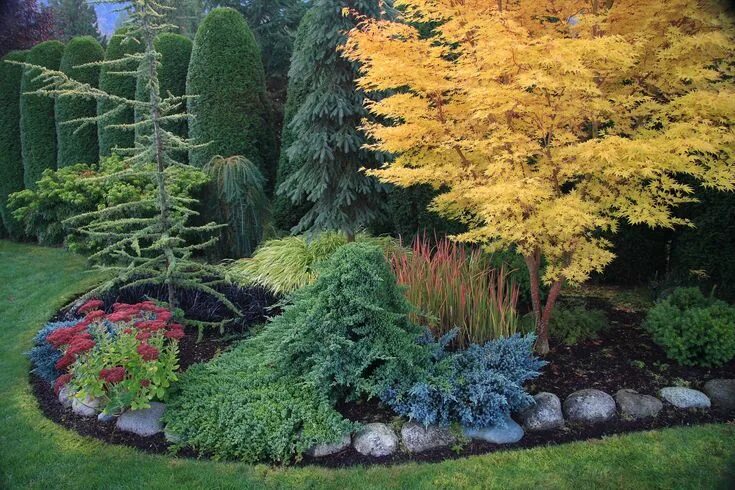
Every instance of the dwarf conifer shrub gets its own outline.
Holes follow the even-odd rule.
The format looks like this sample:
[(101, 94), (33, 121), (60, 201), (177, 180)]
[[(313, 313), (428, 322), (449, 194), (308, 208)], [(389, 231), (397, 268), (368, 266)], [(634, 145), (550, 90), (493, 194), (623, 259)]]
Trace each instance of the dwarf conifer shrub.
[[(25, 188), (33, 189), (45, 169), (56, 169), (57, 147), (54, 104), (54, 98), (28, 93), (42, 88), (44, 84), (36, 78), (40, 75), (39, 69), (25, 68), (21, 83), (20, 111), (21, 115), (20, 124)], [(57, 70), (64, 52), (64, 45), (57, 41), (47, 41), (37, 45), (30, 50), (26, 58), (26, 63), (50, 69)]]
[[(56, 100), (55, 111), (58, 146), (57, 168), (82, 163), (96, 163), (99, 159), (99, 153), (97, 129), (96, 123), (91, 123), (82, 127), (69, 121), (95, 117), (97, 105), (94, 99), (74, 96), (58, 96)], [(79, 65), (102, 61), (104, 57), (104, 50), (96, 39), (90, 36), (72, 38), (66, 46), (60, 65), (60, 70), (70, 77), (82, 83), (86, 83), (93, 87), (98, 87), (100, 66), (89, 66), (83, 67)]]
[(712, 297), (705, 297), (698, 288), (677, 288), (670, 296), (657, 304), (649, 311), (644, 324), (653, 337), (654, 341), (663, 347), (669, 357), (684, 365), (695, 365), (708, 367), (721, 365), (735, 358), (735, 307)]
[(595, 309), (588, 309), (581, 305), (575, 305), (567, 307), (558, 307), (552, 317), (549, 326), (549, 331), (551, 336), (561, 342), (568, 345), (572, 345), (585, 340), (596, 338), (598, 334), (608, 326), (606, 315), (603, 311)]
[(27, 353), (32, 365), (32, 372), (47, 382), (51, 384), (64, 372), (56, 368), (56, 364), (62, 356), (61, 350), (47, 342), (47, 337), (57, 330), (73, 327), (81, 320), (72, 320), (74, 321), (57, 322), (53, 322), (46, 325), (35, 335), (33, 342), (33, 348)]
[(20, 132), (20, 107), (19, 103), (23, 68), (19, 65), (8, 63), (7, 61), (23, 62), (28, 52), (20, 51), (14, 51), (4, 56), (0, 61), (0, 219), (9, 236), (16, 239), (22, 235), (22, 227), (13, 217), (7, 206), (7, 198), (12, 193), (22, 190), (24, 185), (23, 176), (23, 165)]

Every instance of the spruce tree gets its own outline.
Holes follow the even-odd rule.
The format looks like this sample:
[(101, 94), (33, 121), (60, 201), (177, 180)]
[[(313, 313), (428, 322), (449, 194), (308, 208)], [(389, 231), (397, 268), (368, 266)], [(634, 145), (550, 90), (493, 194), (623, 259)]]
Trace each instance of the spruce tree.
[[(56, 98), (55, 108), (58, 148), (57, 166), (59, 168), (80, 163), (96, 163), (99, 158), (97, 124), (91, 124), (79, 129), (69, 122), (81, 118), (92, 118), (96, 116), (96, 102), (92, 99), (83, 99), (72, 96), (65, 96)], [(98, 65), (86, 65), (101, 61), (104, 57), (104, 50), (96, 39), (90, 36), (72, 38), (66, 46), (60, 65), (60, 70), (77, 81), (88, 84), (92, 87), (98, 87), (100, 69)]]
[(100, 37), (97, 27), (97, 17), (94, 7), (86, 0), (51, 0), (49, 4), (53, 17), (54, 37), (65, 42), (74, 37), (81, 36), (92, 36), (96, 38)]
[[(116, 286), (131, 287), (142, 284), (166, 285), (170, 308), (176, 307), (177, 289), (182, 288), (194, 289), (217, 298), (232, 310), (237, 310), (224, 296), (213, 288), (221, 277), (217, 268), (192, 259), (193, 254), (212, 245), (216, 240), (212, 235), (218, 227), (213, 224), (191, 227), (188, 222), (196, 213), (190, 209), (197, 204), (196, 200), (174, 196), (171, 192), (176, 167), (185, 166), (174, 158), (176, 153), (191, 148), (191, 143), (167, 130), (166, 124), (188, 117), (178, 111), (186, 97), (161, 94), (159, 81), (160, 53), (155, 49), (154, 38), (168, 26), (160, 23), (166, 8), (157, 0), (132, 0), (124, 42), (139, 40), (143, 48), (142, 52), (125, 54), (122, 58), (100, 62), (101, 66), (119, 73), (124, 70), (129, 77), (144, 77), (149, 97), (144, 101), (136, 100), (135, 94), (128, 98), (106, 92), (75, 80), (61, 71), (45, 69), (34, 65), (26, 65), (27, 69), (40, 70), (38, 95), (91, 97), (108, 103), (112, 112), (117, 113), (122, 108), (139, 109), (144, 118), (131, 125), (132, 129), (141, 128), (141, 138), (135, 147), (119, 148), (126, 169), (107, 178), (118, 178), (123, 175), (152, 181), (158, 190), (155, 198), (126, 203), (73, 217), (68, 223), (78, 226), (78, 230), (93, 239), (105, 242), (106, 246), (90, 257), (91, 261), (110, 273), (110, 280), (89, 292), (82, 299), (97, 295)], [(78, 120), (82, 127), (92, 123), (91, 119)], [(103, 113), (96, 118), (99, 124), (107, 115)], [(152, 217), (148, 214), (152, 207), (156, 212)], [(154, 163), (154, 171), (150, 171), (150, 162)]]
[(264, 72), (258, 48), (252, 33), (241, 14), (231, 8), (217, 8), (210, 12), (201, 24), (194, 41), (187, 81), (187, 94), (197, 94), (196, 98), (188, 98), (188, 108), (192, 118), (189, 125), (190, 137), (198, 142), (210, 142), (207, 146), (194, 149), (190, 152), (190, 162), (197, 167), (203, 167), (216, 155), (227, 157), (240, 155), (255, 163), (272, 186), (275, 175), (274, 143), (267, 112)]
[[(283, 128), (281, 136), (281, 147), (277, 170), (276, 189), (282, 183), (301, 166), (301, 155), (297, 155), (292, 159), (288, 157), (287, 149), (294, 143), (295, 135), (291, 123), (295, 115), (303, 103), (308, 93), (308, 87), (304, 79), (296, 76), (290, 76), (288, 81), (287, 96), (283, 121)], [(286, 196), (281, 193), (274, 197), (273, 208), (273, 222), (277, 229), (288, 230), (296, 226), (308, 209), (308, 202), (297, 206)], [(311, 29), (314, 21), (314, 16), (310, 10), (303, 18), (299, 27), (294, 44), (294, 57), (304, 56), (304, 50), (308, 48), (304, 46), (305, 32)]]
[[(105, 61), (110, 63), (100, 65), (99, 88), (103, 91), (111, 95), (130, 99), (134, 98), (136, 89), (136, 78), (128, 75), (137, 68), (134, 61), (128, 55), (142, 52), (143, 45), (138, 39), (127, 35), (127, 27), (123, 26), (115, 32), (109, 41), (105, 56)], [(134, 108), (126, 105), (121, 106), (107, 99), (98, 100), (97, 113), (101, 120), (98, 126), (98, 140), (100, 157), (109, 156), (115, 147), (128, 148), (133, 146), (135, 137), (132, 125), (134, 121)]]
[(20, 89), (23, 70), (22, 66), (11, 64), (6, 61), (24, 62), (27, 52), (23, 51), (13, 51), (4, 56), (0, 61), (0, 218), (9, 237), (16, 239), (23, 235), (22, 225), (15, 220), (6, 206), (8, 196), (12, 193), (22, 190), (24, 186), (23, 177), (23, 166), (20, 136)]
[[(304, 50), (294, 56), (290, 76), (303, 80), (308, 89), (308, 94), (290, 124), (295, 135), (294, 141), (287, 150), (288, 159), (300, 160), (298, 169), (279, 186), (278, 192), (289, 197), (294, 204), (310, 203), (311, 207), (292, 231), (297, 232), (310, 232), (329, 229), (340, 230), (352, 238), (357, 230), (382, 215), (385, 197), (384, 186), (362, 172), (361, 168), (376, 168), (384, 162), (385, 155), (362, 148), (369, 141), (358, 128), (367, 113), (364, 106), (365, 94), (356, 88), (357, 65), (344, 59), (338, 50), (346, 40), (346, 33), (355, 27), (360, 16), (376, 18), (383, 15), (382, 8), (390, 8), (392, 2), (376, 0), (316, 0), (313, 7), (314, 21), (304, 33)], [(351, 14), (345, 15), (342, 8), (350, 8)]]
[[(42, 86), (37, 78), (40, 72), (37, 68), (25, 69), (21, 83), (20, 111), (21, 115), (20, 123), (25, 187), (32, 190), (45, 169), (56, 169), (57, 146), (54, 107), (54, 99), (30, 93), (36, 91)], [(58, 41), (47, 41), (37, 45), (29, 51), (26, 61), (29, 64), (55, 70), (59, 68), (65, 45)]]

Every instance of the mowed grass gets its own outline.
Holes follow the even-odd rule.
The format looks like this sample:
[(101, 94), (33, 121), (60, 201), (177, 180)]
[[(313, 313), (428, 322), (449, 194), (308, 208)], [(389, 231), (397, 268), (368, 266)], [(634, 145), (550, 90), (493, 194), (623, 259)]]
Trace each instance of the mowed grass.
[(649, 432), (552, 447), (510, 451), (433, 464), (409, 464), (387, 467), (374, 466), (334, 470), (315, 467), (288, 468), (190, 460), (144, 454), (130, 448), (108, 445), (64, 429), (45, 419), (38, 409), (27, 382), (28, 362), (23, 355), (40, 325), (68, 300), (92, 286), (99, 276), (85, 272), (85, 260), (64, 251), (0, 241), (0, 488), (83, 489), (120, 489), (331, 488), (343, 490), (382, 488), (406, 489), (453, 488), (731, 488), (735, 481), (735, 425), (713, 425)]

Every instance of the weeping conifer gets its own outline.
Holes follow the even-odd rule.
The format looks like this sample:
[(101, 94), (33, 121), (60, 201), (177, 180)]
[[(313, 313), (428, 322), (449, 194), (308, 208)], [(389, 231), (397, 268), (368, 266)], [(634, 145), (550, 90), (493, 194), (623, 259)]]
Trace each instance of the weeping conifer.
[[(96, 114), (96, 102), (92, 99), (82, 99), (78, 97), (57, 97), (55, 104), (55, 112), (58, 147), (57, 166), (59, 168), (80, 163), (96, 163), (99, 158), (97, 124), (91, 124), (79, 129), (71, 122), (81, 118), (94, 118)], [(104, 50), (96, 39), (90, 36), (73, 37), (66, 46), (60, 65), (60, 70), (71, 78), (94, 87), (98, 87), (100, 70), (98, 65), (80, 66), (101, 61), (104, 57)]]
[[(302, 80), (307, 89), (307, 94), (290, 124), (295, 139), (287, 150), (287, 157), (298, 167), (278, 188), (279, 193), (289, 197), (294, 204), (307, 204), (311, 206), (293, 231), (341, 230), (351, 237), (361, 228), (382, 215), (385, 197), (384, 188), (377, 180), (364, 174), (360, 168), (376, 168), (384, 162), (386, 156), (362, 148), (368, 141), (359, 128), (362, 119), (368, 115), (364, 105), (365, 94), (356, 88), (357, 65), (342, 58), (338, 49), (344, 44), (346, 33), (356, 26), (359, 16), (376, 17), (387, 14), (383, 10), (391, 7), (392, 2), (379, 0), (317, 0), (312, 7), (313, 22), (309, 22), (303, 33), (303, 50), (294, 54), (290, 77)], [(346, 7), (351, 11), (347, 16), (343, 11)]]

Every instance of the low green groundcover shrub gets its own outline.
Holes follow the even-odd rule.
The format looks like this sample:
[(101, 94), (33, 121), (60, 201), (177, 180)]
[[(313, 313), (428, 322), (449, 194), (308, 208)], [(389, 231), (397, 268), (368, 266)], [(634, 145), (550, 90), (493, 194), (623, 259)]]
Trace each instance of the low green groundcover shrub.
[[(319, 267), (326, 260), (340, 247), (347, 244), (347, 236), (338, 232), (325, 232), (311, 236), (301, 235), (281, 238), (267, 241), (258, 248), (252, 258), (235, 261), (229, 269), (230, 276), (235, 281), (245, 285), (258, 284), (278, 294), (288, 294), (316, 280)], [(358, 234), (355, 238), (356, 242), (363, 242), (378, 245), (387, 251), (395, 249), (398, 245), (393, 239), (385, 237), (372, 237), (366, 234)]]
[[(13, 215), (25, 228), (26, 233), (37, 238), (41, 244), (50, 245), (59, 244), (66, 240), (67, 246), (73, 251), (81, 253), (92, 253), (103, 246), (97, 240), (75, 234), (72, 228), (63, 221), (80, 214), (118, 206), (123, 204), (153, 199), (155, 192), (153, 181), (123, 174), (128, 167), (117, 155), (102, 160), (99, 164), (78, 164), (56, 170), (46, 169), (34, 190), (28, 189), (10, 195), (8, 205), (13, 211)], [(169, 183), (172, 195), (180, 197), (191, 197), (204, 187), (209, 179), (201, 170), (183, 167), (171, 167)], [(155, 213), (155, 207), (152, 202), (150, 212)], [(143, 216), (130, 216), (130, 218), (140, 218)], [(126, 215), (121, 211), (121, 218)]]
[(669, 357), (684, 365), (696, 365), (708, 367), (721, 365), (735, 358), (735, 307), (713, 297), (705, 297), (698, 288), (677, 288), (671, 295), (658, 303), (649, 311), (644, 325), (652, 335), (655, 342), (662, 346)]
[(596, 338), (598, 334), (608, 326), (607, 318), (604, 312), (596, 309), (588, 309), (581, 305), (572, 305), (565, 307), (557, 307), (553, 313), (549, 326), (549, 332), (552, 337), (567, 345), (572, 345), (590, 339)]

